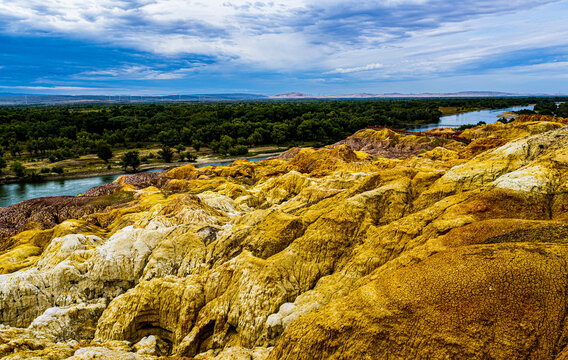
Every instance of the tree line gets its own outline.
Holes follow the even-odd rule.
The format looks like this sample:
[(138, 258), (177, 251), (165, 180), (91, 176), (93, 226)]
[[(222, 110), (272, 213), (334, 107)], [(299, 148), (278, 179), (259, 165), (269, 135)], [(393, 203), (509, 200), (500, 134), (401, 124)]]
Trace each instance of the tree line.
[(107, 105), (103, 104), (54, 106), (22, 106), (0, 107), (0, 152), (15, 159), (24, 154), (39, 159), (47, 159), (52, 162), (88, 154), (98, 154), (101, 159), (108, 160), (115, 149), (128, 149), (159, 145), (166, 157), (174, 146), (192, 146), (196, 152), (205, 146), (222, 155), (237, 155), (246, 154), (248, 147), (271, 144), (278, 145), (322, 145), (340, 140), (369, 125), (385, 125), (402, 128), (418, 124), (437, 122), (441, 114), (438, 107), (457, 106), (468, 108), (499, 108), (533, 103), (548, 104), (566, 100), (562, 98), (441, 98), (437, 99), (367, 100), (319, 100), (218, 102), (173, 104), (153, 103)]

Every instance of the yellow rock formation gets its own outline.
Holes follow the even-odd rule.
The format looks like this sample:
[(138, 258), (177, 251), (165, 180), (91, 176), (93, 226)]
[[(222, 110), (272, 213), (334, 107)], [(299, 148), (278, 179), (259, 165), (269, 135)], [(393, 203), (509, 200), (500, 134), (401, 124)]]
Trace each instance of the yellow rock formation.
[(319, 149), (293, 149), (279, 158), (258, 162), (238, 161), (230, 166), (197, 168), (189, 165), (158, 174), (141, 174), (121, 178), (114, 184), (86, 194), (57, 220), (36, 216), (34, 222), (25, 221), (14, 207), (0, 249), (0, 357), (11, 359), (156, 359), (163, 355), (175, 359), (444, 359), (564, 359), (568, 353), (565, 322), (568, 284), (568, 129), (559, 121), (519, 119), (511, 123), (488, 125), (469, 130), (463, 135), (476, 140), (468, 145), (443, 138), (401, 135), (388, 130), (362, 130), (342, 143)]

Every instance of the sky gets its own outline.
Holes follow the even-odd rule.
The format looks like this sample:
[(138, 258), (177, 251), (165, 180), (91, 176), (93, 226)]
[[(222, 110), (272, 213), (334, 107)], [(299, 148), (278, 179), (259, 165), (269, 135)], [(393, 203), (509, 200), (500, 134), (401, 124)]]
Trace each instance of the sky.
[(471, 91), (498, 91), (522, 93), (568, 94), (568, 1), (540, 0), (356, 0), (288, 0), (284, 1), (174, 0), (0, 0), (0, 93), (54, 94), (147, 95), (225, 93), (275, 94), (296, 91), (316, 95), (360, 93), (408, 93)]

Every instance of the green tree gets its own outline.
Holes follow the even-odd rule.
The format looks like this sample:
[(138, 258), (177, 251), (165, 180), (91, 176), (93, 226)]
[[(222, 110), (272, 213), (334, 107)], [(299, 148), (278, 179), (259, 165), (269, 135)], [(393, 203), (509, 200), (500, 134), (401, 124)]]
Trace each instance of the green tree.
[(2, 173), (2, 169), (6, 168), (7, 167), (7, 163), (5, 159), (2, 157), (0, 157), (0, 174)]
[(311, 120), (305, 120), (300, 123), (296, 130), (297, 134), (300, 139), (307, 140), (314, 140), (315, 138), (315, 129), (317, 129), (319, 125), (317, 121), (313, 120), (309, 119)]
[(232, 147), (234, 143), (234, 139), (231, 137), (227, 135), (223, 135), (220, 140), (219, 143), (217, 152), (223, 155), (226, 155), (231, 147)]
[(49, 151), (46, 153), (48, 161), (52, 163), (58, 161), (56, 152), (54, 151)]
[(26, 141), (25, 146), (26, 150), (32, 155), (37, 155), (38, 151), (38, 140), (31, 139), (31, 140)]
[(60, 136), (66, 138), (74, 140), (77, 138), (77, 130), (76, 126), (65, 126), (60, 129)]
[(209, 147), (216, 153), (219, 153), (219, 148), (220, 144), (219, 141), (212, 141), (209, 143)]
[(203, 145), (202, 141), (197, 139), (193, 139), (191, 144), (193, 148), (194, 148), (196, 152), (199, 152), (200, 149)]
[(534, 107), (534, 111), (542, 115), (555, 115), (557, 111), (557, 106), (555, 102), (551, 100), (547, 100), (540, 103), (537, 103)]
[(158, 156), (162, 158), (165, 162), (170, 163), (174, 154), (172, 149), (168, 146), (163, 146), (158, 152)]
[(103, 142), (104, 143), (99, 143), (97, 147), (97, 156), (106, 163), (113, 157), (113, 153), (110, 146), (107, 144)]
[(134, 151), (129, 151), (122, 155), (120, 164), (124, 169), (126, 172), (128, 167), (132, 168), (133, 172), (136, 172), (138, 167), (139, 166), (141, 162), (138, 151), (132, 150)]
[(271, 133), (271, 137), (274, 143), (279, 145), (283, 143), (287, 138), (288, 126), (283, 123), (279, 123), (281, 124), (276, 124), (274, 125)]
[(68, 147), (62, 147), (57, 153), (57, 157), (59, 161), (61, 161), (67, 159), (72, 158), (74, 154), (73, 153)]
[(258, 130), (260, 129), (255, 129), (255, 131), (249, 136), (248, 141), (248, 142), (252, 144), (257, 145), (261, 144), (263, 142), (263, 138), (262, 133)]
[(16, 143), (11, 145), (10, 146), (10, 152), (13, 158), (20, 155), (22, 150), (18, 143)]
[(179, 136), (178, 134), (175, 130), (171, 129), (166, 131), (161, 131), (158, 135), (158, 141), (162, 144), (166, 146), (172, 146), (177, 143), (179, 143)]
[(182, 156), (188, 160), (186, 161), (193, 162), (197, 159), (197, 156), (189, 151), (188, 151), (184, 153), (183, 152)]
[(182, 161), (184, 160), (184, 156), (183, 152), (186, 148), (186, 146), (182, 144), (179, 144), (174, 147), (175, 148), (178, 155), (180, 159), (180, 161)]
[(236, 146), (229, 148), (229, 150), (228, 151), (231, 156), (240, 156), (248, 154), (248, 148), (244, 145), (236, 145)]
[(17, 161), (15, 161), (11, 164), (10, 169), (16, 176), (20, 177), (24, 177), (26, 173), (26, 169), (21, 162)]

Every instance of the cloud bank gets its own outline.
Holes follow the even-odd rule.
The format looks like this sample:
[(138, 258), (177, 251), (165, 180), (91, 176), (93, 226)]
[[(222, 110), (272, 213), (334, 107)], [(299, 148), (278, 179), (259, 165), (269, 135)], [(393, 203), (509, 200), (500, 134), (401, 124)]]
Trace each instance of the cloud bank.
[[(475, 0), (467, 2), (444, 0), (384, 0), (380, 1), (290, 0), (285, 2), (211, 0), (207, 1), (159, 0), (101, 0), (90, 2), (74, 0), (0, 0), (0, 32), (5, 38), (54, 39), (78, 44), (85, 57), (69, 64), (69, 71), (51, 72), (36, 77), (36, 81), (138, 81), (158, 81), (192, 79), (201, 74), (215, 75), (223, 77), (243, 76), (242, 85), (248, 83), (246, 76), (257, 76), (261, 83), (274, 76), (291, 79), (325, 79), (319, 83), (346, 81), (407, 81), (460, 75), (487, 74), (498, 69), (536, 66), (568, 60), (568, 26), (563, 15), (568, 15), (567, 1), (543, 0)], [(89, 52), (108, 53), (114, 52), (116, 56), (89, 65)], [(11, 57), (5, 56), (0, 68), (0, 81), (16, 80), (2, 76), (5, 71), (16, 68), (10, 62)]]

